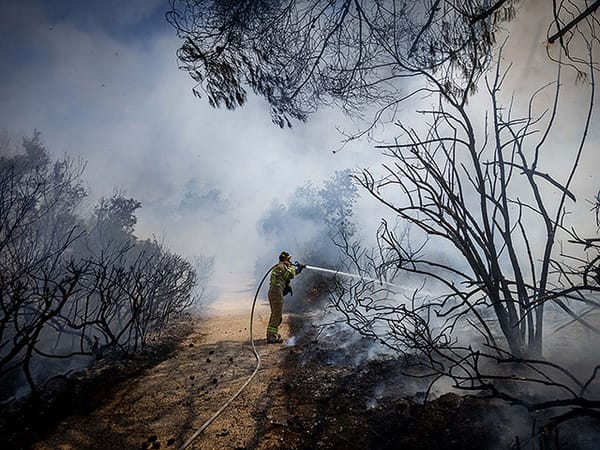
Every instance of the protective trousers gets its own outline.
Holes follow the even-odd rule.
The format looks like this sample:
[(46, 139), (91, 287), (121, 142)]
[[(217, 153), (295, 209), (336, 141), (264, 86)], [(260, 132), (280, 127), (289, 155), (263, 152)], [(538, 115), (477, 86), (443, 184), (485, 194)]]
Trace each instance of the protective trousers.
[(282, 321), (283, 301), (283, 289), (278, 285), (272, 285), (269, 289), (268, 293), (268, 297), (270, 305), (271, 313), (267, 328), (267, 338), (272, 337), (278, 337), (278, 328)]

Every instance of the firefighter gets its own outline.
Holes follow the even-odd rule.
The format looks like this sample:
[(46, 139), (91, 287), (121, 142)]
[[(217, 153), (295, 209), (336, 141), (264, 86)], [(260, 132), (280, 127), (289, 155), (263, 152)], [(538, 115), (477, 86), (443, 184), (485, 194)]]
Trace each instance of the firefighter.
[(292, 293), (291, 284), (291, 280), (302, 271), (305, 266), (304, 264), (297, 263), (292, 264), (290, 254), (284, 251), (279, 256), (279, 263), (271, 270), (270, 285), (268, 295), (271, 313), (267, 329), (267, 343), (282, 343), (282, 338), (278, 333), (278, 329), (282, 321), (282, 313), (284, 300), (284, 296)]

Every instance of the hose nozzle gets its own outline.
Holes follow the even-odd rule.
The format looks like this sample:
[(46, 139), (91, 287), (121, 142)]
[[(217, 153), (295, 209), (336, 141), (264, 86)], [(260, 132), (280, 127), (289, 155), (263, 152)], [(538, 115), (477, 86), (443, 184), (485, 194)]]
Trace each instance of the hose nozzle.
[(296, 274), (300, 274), (302, 270), (306, 267), (306, 265), (301, 263), (297, 261), (296, 260), (293, 264), (294, 268), (295, 266)]

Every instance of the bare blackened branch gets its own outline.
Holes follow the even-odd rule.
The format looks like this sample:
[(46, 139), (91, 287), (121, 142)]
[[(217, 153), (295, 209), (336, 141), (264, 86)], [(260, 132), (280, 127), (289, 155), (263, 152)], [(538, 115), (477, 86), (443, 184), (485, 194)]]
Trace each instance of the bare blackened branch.
[(600, 0), (596, 0), (595, 2), (591, 4), (577, 16), (565, 25), (561, 26), (559, 30), (548, 38), (548, 43), (552, 44), (558, 39), (562, 39), (563, 36), (576, 26), (580, 22), (585, 19), (590, 15), (594, 13), (600, 6)]

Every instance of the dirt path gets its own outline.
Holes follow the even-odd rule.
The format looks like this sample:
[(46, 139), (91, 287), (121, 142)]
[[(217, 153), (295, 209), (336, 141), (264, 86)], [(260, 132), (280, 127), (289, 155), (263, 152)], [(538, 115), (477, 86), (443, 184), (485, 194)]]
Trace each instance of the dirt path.
[[(238, 390), (253, 372), (256, 362), (249, 343), (249, 311), (229, 308), (220, 310), (195, 318), (194, 330), (183, 342), (171, 358), (148, 370), (144, 375), (123, 384), (114, 396), (106, 401), (100, 408), (88, 415), (71, 417), (61, 423), (55, 433), (33, 446), (34, 450), (139, 449), (178, 448)], [(277, 448), (277, 436), (265, 436), (257, 443), (257, 430), (256, 411), (276, 408), (268, 394), (271, 384), (281, 380), (281, 366), (288, 349), (283, 345), (267, 345), (263, 337), (268, 317), (268, 305), (257, 305), (254, 321), (255, 342), (262, 360), (261, 368), (254, 379), (240, 395), (188, 448), (193, 449), (215, 449)], [(289, 333), (285, 321), (281, 331), (284, 337)]]
[[(267, 345), (263, 336), (269, 313), (267, 304), (258, 304), (254, 320), (254, 334), (262, 362), (259, 372), (249, 385), (217, 419), (192, 442), (188, 449), (227, 450), (360, 450), (369, 449), (438, 450), (513, 449), (519, 424), (527, 424), (527, 416), (496, 401), (462, 397), (448, 392), (430, 402), (422, 403), (422, 385), (403, 374), (401, 361), (383, 356), (371, 359), (372, 341), (355, 339), (351, 333), (338, 330), (334, 335), (324, 328), (312, 326), (315, 319), (304, 313), (286, 315), (281, 329), (283, 337), (294, 336), (288, 344)], [(212, 313), (192, 318), (193, 332), (182, 341), (171, 357), (118, 385), (116, 390), (106, 386), (106, 400), (95, 410), (63, 420), (55, 432), (33, 446), (33, 450), (178, 449), (243, 385), (254, 370), (256, 363), (249, 341), (249, 310), (220, 308)]]

